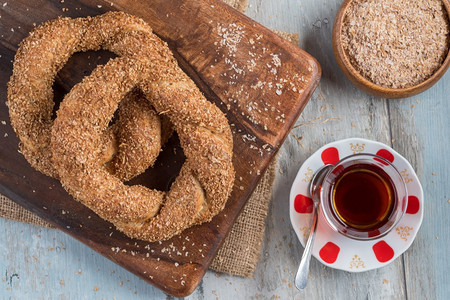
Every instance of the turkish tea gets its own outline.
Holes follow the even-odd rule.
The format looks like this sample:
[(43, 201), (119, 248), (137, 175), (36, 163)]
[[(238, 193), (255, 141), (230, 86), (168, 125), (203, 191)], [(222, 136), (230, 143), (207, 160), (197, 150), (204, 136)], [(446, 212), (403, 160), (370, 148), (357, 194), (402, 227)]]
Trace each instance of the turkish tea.
[(335, 215), (342, 223), (355, 229), (365, 231), (371, 231), (381, 227), (389, 220), (396, 201), (396, 195), (393, 182), (388, 175), (378, 166), (371, 164), (354, 164), (341, 171), (336, 179), (332, 194), (332, 208)]

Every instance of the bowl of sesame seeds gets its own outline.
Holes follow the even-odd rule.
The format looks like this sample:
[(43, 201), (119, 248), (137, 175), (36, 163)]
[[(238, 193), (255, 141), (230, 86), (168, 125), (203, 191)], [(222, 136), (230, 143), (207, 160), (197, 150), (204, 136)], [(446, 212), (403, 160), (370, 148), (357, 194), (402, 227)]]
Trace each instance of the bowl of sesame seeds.
[(450, 4), (448, 0), (412, 0), (408, 1), (400, 0), (345, 0), (341, 6), (336, 16), (333, 28), (332, 43), (337, 62), (343, 72), (353, 84), (365, 91), (376, 96), (387, 98), (401, 98), (413, 96), (426, 90), (436, 83), (446, 72), (450, 64)]

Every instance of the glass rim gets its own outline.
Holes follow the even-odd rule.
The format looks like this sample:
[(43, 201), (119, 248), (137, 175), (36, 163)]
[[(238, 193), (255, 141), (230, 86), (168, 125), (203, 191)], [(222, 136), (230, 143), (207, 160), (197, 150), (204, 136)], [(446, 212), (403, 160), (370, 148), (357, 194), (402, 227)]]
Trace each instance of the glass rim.
[[(407, 207), (408, 200), (407, 193), (406, 184), (398, 169), (389, 161), (383, 157), (377, 155), (365, 153), (360, 153), (347, 156), (335, 163), (327, 172), (321, 184), (320, 191), (320, 208), (328, 225), (335, 231), (347, 237), (357, 240), (365, 241), (378, 239), (388, 234), (395, 227), (405, 214)], [(333, 189), (333, 185), (327, 180), (333, 172), (338, 167), (347, 162), (352, 162), (365, 161), (363, 162), (374, 164), (374, 160), (378, 167), (391, 169), (396, 178), (392, 178), (391, 174), (387, 174), (390, 178), (395, 194), (395, 203), (387, 222), (378, 228), (371, 230), (358, 230), (343, 223), (344, 222), (334, 215), (331, 208), (332, 197), (330, 193)]]

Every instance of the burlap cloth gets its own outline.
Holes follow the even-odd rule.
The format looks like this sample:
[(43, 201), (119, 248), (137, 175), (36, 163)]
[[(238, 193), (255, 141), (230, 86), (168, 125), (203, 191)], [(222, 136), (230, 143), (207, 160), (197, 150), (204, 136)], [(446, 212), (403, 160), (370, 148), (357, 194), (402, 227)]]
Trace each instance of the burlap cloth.
[[(233, 226), (231, 231), (225, 240), (217, 255), (210, 266), (210, 268), (216, 271), (239, 276), (248, 277), (252, 275), (255, 269), (260, 254), (261, 246), (264, 235), (266, 218), (271, 195), (273, 182), (275, 177), (276, 158), (274, 158), (252, 195), (249, 199), (242, 212)], [(50, 224), (17, 204), (6, 197), (0, 194), (0, 217), (1, 217), (49, 228), (53, 228)], [(226, 3), (244, 13), (247, 6), (247, 0), (222, 0)], [(295, 44), (298, 44), (298, 35), (283, 32), (275, 31), (277, 34)]]

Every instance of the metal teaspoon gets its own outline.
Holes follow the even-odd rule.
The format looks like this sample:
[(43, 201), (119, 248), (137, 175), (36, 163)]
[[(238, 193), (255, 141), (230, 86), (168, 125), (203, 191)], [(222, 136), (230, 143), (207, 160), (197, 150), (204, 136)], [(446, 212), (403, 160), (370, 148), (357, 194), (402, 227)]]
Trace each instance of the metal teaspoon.
[(310, 194), (313, 201), (313, 215), (311, 227), (310, 232), (308, 238), (295, 279), (295, 285), (297, 289), (302, 290), (306, 287), (308, 279), (310, 260), (311, 258), (312, 248), (316, 232), (318, 216), (318, 207), (320, 203), (320, 196), (317, 192), (317, 189), (320, 188), (322, 182), (325, 176), (332, 165), (329, 164), (324, 166), (316, 173), (312, 179), (309, 187), (310, 189)]

